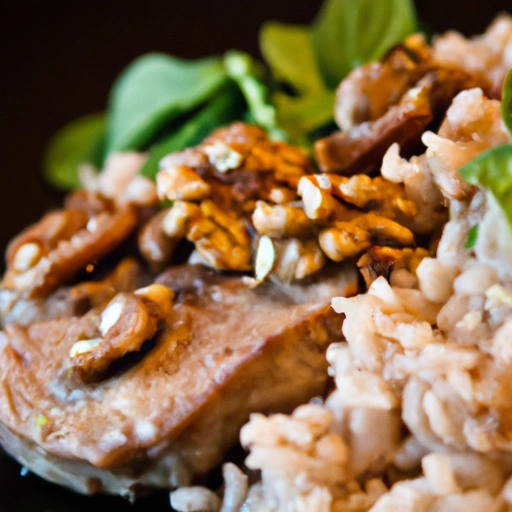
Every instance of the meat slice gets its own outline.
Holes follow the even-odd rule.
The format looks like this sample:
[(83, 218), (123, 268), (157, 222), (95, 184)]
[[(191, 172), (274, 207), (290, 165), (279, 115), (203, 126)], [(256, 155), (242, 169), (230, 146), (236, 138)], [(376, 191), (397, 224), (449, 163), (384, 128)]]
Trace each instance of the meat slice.
[[(363, 122), (353, 126), (346, 132), (337, 132), (315, 143), (315, 156), (322, 171), (349, 175), (371, 171), (379, 165), (388, 148), (394, 143), (398, 143), (404, 153), (412, 153), (421, 143), (421, 136), (427, 127), (433, 122), (441, 120), (454, 97), (463, 90), (480, 85), (475, 79), (460, 70), (447, 68), (432, 68), (411, 88), (403, 94), (399, 102), (390, 106), (381, 117)], [(344, 90), (342, 84), (340, 91)]]
[[(86, 494), (101, 492), (133, 497), (147, 488), (167, 488), (188, 483), (219, 463), (227, 448), (236, 443), (240, 427), (247, 421), (250, 412), (290, 411), (299, 404), (324, 392), (327, 378), (324, 352), (328, 344), (341, 336), (339, 316), (331, 313), (330, 301), (333, 296), (354, 294), (357, 290), (356, 270), (351, 266), (339, 266), (325, 270), (317, 278), (289, 285), (266, 282), (256, 289), (248, 288), (241, 277), (221, 276), (198, 266), (173, 267), (159, 277), (156, 285), (171, 288), (175, 294), (174, 302), (158, 331), (136, 352), (132, 352), (115, 362), (99, 381), (89, 383), (73, 378), (73, 368), (68, 365), (77, 341), (102, 332), (112, 340), (118, 315), (105, 314), (105, 308), (98, 308), (81, 317), (72, 317), (33, 324), (27, 328), (9, 324), (0, 335), (0, 442), (8, 452), (32, 471), (47, 479)], [(151, 299), (155, 301), (153, 293), (140, 291)]]

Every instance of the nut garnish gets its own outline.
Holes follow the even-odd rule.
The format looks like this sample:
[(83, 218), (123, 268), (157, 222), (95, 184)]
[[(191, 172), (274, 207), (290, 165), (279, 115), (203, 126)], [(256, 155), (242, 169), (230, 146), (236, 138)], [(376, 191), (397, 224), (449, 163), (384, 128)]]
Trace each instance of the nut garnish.
[(217, 141), (210, 145), (204, 146), (204, 151), (208, 157), (211, 164), (220, 172), (226, 172), (239, 167), (243, 160), (243, 155), (232, 149), (226, 144), (221, 141)]
[(272, 241), (268, 236), (264, 235), (259, 240), (256, 256), (255, 267), (255, 276), (258, 281), (262, 281), (270, 274), (275, 262), (275, 250)]
[(157, 173), (157, 190), (158, 194), (161, 199), (178, 200), (189, 200), (193, 201), (202, 199), (209, 196), (211, 190), (209, 184), (204, 181), (192, 168), (185, 166), (171, 166)]

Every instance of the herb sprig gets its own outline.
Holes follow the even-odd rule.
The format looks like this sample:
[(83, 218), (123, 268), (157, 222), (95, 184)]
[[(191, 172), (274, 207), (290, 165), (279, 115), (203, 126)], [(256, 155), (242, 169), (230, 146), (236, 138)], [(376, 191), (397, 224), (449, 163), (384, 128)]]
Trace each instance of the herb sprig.
[(153, 178), (158, 170), (158, 161), (168, 153), (198, 144), (211, 130), (237, 119), (253, 122), (267, 130), (272, 137), (309, 147), (316, 132), (333, 130), (333, 109), (335, 90), (339, 82), (356, 66), (382, 57), (389, 48), (418, 28), (412, 0), (326, 0), (316, 19), (309, 27), (274, 22), (267, 22), (260, 31), (260, 45), (268, 73), (265, 67), (243, 52), (231, 51), (223, 55), (188, 62), (166, 54), (149, 54), (139, 57), (122, 72), (112, 87), (106, 113), (87, 115), (72, 122), (59, 131), (50, 142), (43, 163), (46, 179), (61, 190), (79, 187), (78, 168), (81, 163), (89, 163), (100, 169), (109, 154), (121, 151), (148, 151), (148, 159), (142, 170), (142, 174)]

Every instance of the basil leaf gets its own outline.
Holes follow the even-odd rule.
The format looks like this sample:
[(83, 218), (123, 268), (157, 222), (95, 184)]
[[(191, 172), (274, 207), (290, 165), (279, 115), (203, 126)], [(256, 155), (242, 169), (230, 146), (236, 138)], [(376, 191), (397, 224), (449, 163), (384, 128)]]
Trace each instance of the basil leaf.
[(466, 182), (488, 189), (493, 195), (504, 211), (510, 225), (512, 228), (512, 143), (495, 147), (479, 155), (470, 162), (461, 168), (459, 172)]
[(90, 163), (96, 166), (100, 166), (102, 161), (106, 124), (106, 117), (104, 113), (96, 113), (83, 116), (66, 125), (57, 132), (49, 142), (43, 160), (43, 171), (45, 179), (54, 186), (63, 190), (78, 188), (80, 184), (78, 173), (79, 166), (84, 163)]
[(281, 93), (276, 93), (273, 97), (277, 110), (278, 120), (281, 126), (292, 135), (292, 138), (311, 132), (325, 125), (331, 121), (333, 117), (334, 91), (322, 91), (324, 92), (298, 97), (291, 97)]
[(162, 158), (173, 152), (199, 144), (213, 130), (218, 127), (242, 117), (245, 108), (243, 99), (237, 91), (227, 87), (213, 98), (192, 117), (171, 134), (159, 141), (149, 149), (149, 156), (141, 170), (141, 174), (154, 180), (159, 169), (159, 163)]
[(417, 21), (412, 0), (326, 0), (312, 28), (312, 42), (321, 71), (328, 86), (334, 88), (354, 68), (366, 62), (380, 59), (390, 47), (400, 42), (417, 28)]
[(311, 36), (309, 28), (304, 26), (292, 25), (276, 22), (266, 22), (260, 32), (260, 49), (275, 78), (291, 85), (300, 93), (317, 92), (326, 90), (323, 79), (320, 73), (312, 46)]
[(226, 82), (227, 78), (221, 58), (209, 58), (193, 61), (186, 61), (163, 54), (148, 54), (137, 59), (123, 72), (114, 85), (111, 95), (109, 109), (108, 143), (107, 152), (144, 149), (148, 142), (168, 123), (182, 114), (195, 108), (209, 98)]
[(475, 246), (478, 236), (478, 224), (472, 226), (468, 233), (465, 244), (465, 248), (470, 249), (471, 249)]
[(276, 118), (276, 108), (268, 101), (269, 93), (268, 87), (263, 82), (261, 78), (262, 73), (256, 61), (249, 55), (243, 52), (235, 51), (231, 51), (225, 54), (224, 60), (225, 66), (228, 74), (239, 87), (247, 103), (249, 114), (251, 121), (256, 123), (266, 130), (272, 138), (282, 139), (286, 137), (284, 133), (279, 127)]
[(508, 73), (505, 80), (502, 91), (502, 97), (501, 112), (503, 120), (509, 131), (512, 135), (512, 67)]

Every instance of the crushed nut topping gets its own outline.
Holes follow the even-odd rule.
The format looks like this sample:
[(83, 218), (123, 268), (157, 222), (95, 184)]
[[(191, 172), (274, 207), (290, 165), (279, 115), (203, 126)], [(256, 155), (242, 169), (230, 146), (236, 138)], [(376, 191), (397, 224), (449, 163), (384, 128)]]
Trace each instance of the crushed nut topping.
[(372, 177), (362, 174), (349, 177), (325, 173), (315, 175), (305, 154), (281, 142), (272, 142), (260, 128), (235, 122), (232, 126), (215, 131), (199, 146), (163, 158), (157, 180), (160, 197), (174, 201), (172, 207), (150, 220), (139, 237), (140, 250), (154, 268), (160, 268), (172, 255), (180, 240), (186, 239), (194, 244), (193, 259), (219, 270), (254, 271), (256, 284), (267, 278), (289, 281), (304, 278), (321, 269), (329, 259), (337, 262), (359, 256), (375, 243), (398, 247), (414, 246), (414, 235), (407, 226), (417, 213), (416, 204), (407, 197), (403, 183), (394, 183), (380, 176)]

